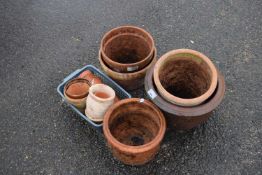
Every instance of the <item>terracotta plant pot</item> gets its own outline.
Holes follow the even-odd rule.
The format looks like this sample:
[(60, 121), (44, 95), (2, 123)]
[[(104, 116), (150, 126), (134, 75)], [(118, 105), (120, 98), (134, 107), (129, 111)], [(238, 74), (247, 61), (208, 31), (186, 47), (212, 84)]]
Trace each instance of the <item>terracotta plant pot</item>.
[(165, 133), (166, 127), (165, 119), (161, 111), (153, 104), (147, 100), (135, 98), (131, 98), (120, 101), (109, 108), (104, 117), (103, 129), (105, 137), (112, 152), (115, 157), (124, 163), (130, 165), (141, 165), (146, 163), (152, 159), (156, 154), (159, 149), (160, 145)]
[(132, 72), (140, 70), (150, 63), (153, 58), (153, 53), (155, 49), (154, 42), (152, 36), (145, 30), (138, 27), (132, 26), (122, 26), (115, 28), (106, 33), (102, 39), (101, 44), (101, 53), (104, 59), (104, 62), (114, 71), (123, 73), (128, 72)]
[(67, 83), (64, 88), (64, 94), (67, 101), (75, 106), (82, 111), (85, 107), (86, 103), (86, 98), (88, 94), (90, 86), (88, 81), (85, 79), (79, 78), (75, 78)]
[(174, 104), (182, 106), (195, 106), (200, 104), (210, 97), (216, 89), (218, 77), (216, 68), (210, 59), (201, 53), (200, 52), (188, 49), (180, 49), (176, 50), (173, 50), (163, 55), (157, 62), (154, 68), (154, 81), (158, 91), (164, 99)]
[(148, 69), (156, 62), (156, 51), (153, 53), (155, 53), (154, 58), (146, 67), (139, 71), (131, 73), (121, 73), (114, 71), (111, 69), (109, 67), (103, 60), (101, 54), (101, 52), (99, 52), (99, 58), (100, 64), (105, 73), (110, 77), (124, 88), (127, 90), (134, 90), (140, 88), (144, 83), (144, 78)]
[(185, 107), (173, 104), (167, 101), (163, 98), (161, 96), (156, 90), (156, 88), (153, 79), (153, 72), (154, 68), (152, 67), (147, 73), (147, 74), (145, 78), (145, 90), (147, 94), (150, 98), (152, 102), (158, 106), (164, 113), (165, 116), (167, 120), (167, 122), (170, 128), (174, 128), (178, 130), (187, 130), (195, 127), (208, 120), (208, 119), (211, 115), (213, 110), (220, 104), (224, 96), (225, 90), (225, 82), (223, 77), (219, 72), (218, 75), (218, 81), (217, 86), (214, 92), (211, 96), (211, 97), (201, 104), (197, 106), (187, 107)]
[(81, 78), (85, 78), (84, 79), (88, 80), (91, 85), (96, 84), (102, 84), (102, 82), (100, 78), (94, 75), (91, 71), (87, 70), (83, 72), (77, 77)]
[(115, 101), (115, 91), (110, 87), (104, 84), (94, 84), (96, 85), (92, 85), (89, 90), (89, 94), (86, 100), (86, 105), (85, 114), (93, 121), (98, 122), (102, 122), (106, 111)]

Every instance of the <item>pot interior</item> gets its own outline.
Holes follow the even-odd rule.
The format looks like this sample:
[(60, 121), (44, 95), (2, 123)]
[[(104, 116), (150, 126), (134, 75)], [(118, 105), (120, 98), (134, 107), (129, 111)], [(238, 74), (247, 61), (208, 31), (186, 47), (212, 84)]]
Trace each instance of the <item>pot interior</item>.
[(126, 145), (133, 146), (137, 146), (146, 144), (153, 140), (156, 136), (160, 128), (160, 122), (156, 112), (150, 107), (142, 103), (136, 102), (132, 102), (127, 104), (124, 104), (118, 108), (113, 111), (109, 121), (109, 128), (112, 135), (120, 142)]
[(147, 57), (150, 53), (152, 47), (145, 39), (140, 36), (136, 35), (131, 35), (125, 34), (127, 35), (119, 35), (114, 37), (105, 44), (105, 48), (104, 50), (107, 57), (116, 62), (126, 64), (139, 62), (140, 61)]
[(83, 81), (77, 81), (73, 80), (73, 81), (69, 83), (66, 87), (66, 91), (65, 92), (69, 97), (74, 98), (82, 98), (86, 96), (87, 96), (90, 86), (85, 82)]
[(177, 97), (187, 99), (195, 98), (200, 96), (204, 94), (209, 88), (211, 84), (212, 74), (211, 70), (207, 63), (200, 58), (194, 55), (190, 54), (180, 54), (176, 55), (172, 55), (172, 59), (168, 58), (166, 63), (164, 63), (160, 69), (159, 76), (160, 81), (163, 87), (171, 94)]

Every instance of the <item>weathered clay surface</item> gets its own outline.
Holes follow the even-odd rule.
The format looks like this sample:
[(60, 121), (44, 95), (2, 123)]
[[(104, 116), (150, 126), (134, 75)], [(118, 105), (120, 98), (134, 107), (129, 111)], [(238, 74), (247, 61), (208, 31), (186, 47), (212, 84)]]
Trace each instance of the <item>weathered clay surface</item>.
[(107, 43), (105, 47), (105, 54), (114, 61), (125, 64), (128, 63), (134, 63), (143, 60), (150, 52), (150, 48), (147, 42), (142, 38), (136, 35), (119, 35), (114, 38)]
[(174, 104), (182, 106), (196, 106), (202, 103), (211, 96), (216, 88), (218, 76), (217, 71), (215, 66), (209, 58), (203, 54), (197, 51), (189, 49), (175, 49), (177, 50), (172, 50), (166, 53), (159, 58), (154, 67), (154, 82), (156, 86), (158, 91), (164, 99)]
[[(67, 83), (64, 88), (64, 94), (67, 101), (75, 106), (82, 112), (83, 112), (86, 105), (86, 98), (88, 94), (90, 86), (88, 81), (86, 79), (80, 78), (75, 78)], [(74, 87), (71, 87), (72, 86)]]
[(134, 165), (138, 165), (143, 164), (151, 160), (157, 152), (159, 148), (159, 145), (164, 135), (166, 125), (164, 117), (160, 110), (154, 105), (148, 101), (134, 98), (130, 99), (122, 100), (112, 106), (106, 113), (104, 119), (104, 126), (103, 128), (105, 136), (114, 155), (117, 158), (126, 164)]
[(106, 33), (102, 39), (101, 44), (101, 53), (103, 57), (104, 61), (112, 70), (123, 73), (128, 72), (135, 72), (143, 69), (146, 65), (150, 63), (153, 58), (153, 53), (155, 48), (153, 39), (151, 35), (145, 30), (138, 27), (132, 26), (122, 26), (113, 29)]
[(129, 90), (134, 90), (139, 88), (143, 86), (144, 82), (144, 78), (148, 69), (156, 62), (156, 50), (155, 50), (153, 59), (146, 67), (139, 71), (130, 73), (120, 73), (113, 70), (103, 61), (102, 56), (100, 51), (99, 61), (102, 68), (107, 75), (123, 87), (124, 89)]
[(166, 63), (161, 70), (160, 74), (159, 75), (160, 81), (164, 88), (170, 93), (175, 96), (182, 98), (186, 98), (188, 99), (197, 97), (203, 94), (207, 91), (210, 86), (211, 81), (211, 77), (208, 71), (210, 71), (209, 70), (206, 64), (198, 64), (194, 61), (193, 60), (189, 60), (186, 58), (178, 58), (178, 59)]
[(74, 98), (81, 98), (87, 95), (88, 93), (88, 91), (90, 87), (86, 82), (80, 81), (74, 81), (74, 83), (71, 83), (67, 88), (65, 92), (69, 97)]
[(175, 129), (181, 130), (185, 130), (193, 128), (201, 124), (202, 123), (206, 122), (211, 115), (213, 110), (220, 104), (224, 96), (225, 90), (225, 82), (223, 76), (219, 73), (218, 79), (218, 83), (217, 87), (215, 91), (210, 98), (205, 101), (204, 103), (197, 106), (189, 107), (178, 106), (167, 101), (160, 96), (156, 90), (153, 79), (153, 68), (151, 68), (147, 73), (146, 77), (145, 78), (145, 89), (147, 93), (149, 90), (153, 91), (157, 95), (153, 98), (151, 98), (151, 101), (159, 107), (163, 112), (166, 118), (168, 126)]

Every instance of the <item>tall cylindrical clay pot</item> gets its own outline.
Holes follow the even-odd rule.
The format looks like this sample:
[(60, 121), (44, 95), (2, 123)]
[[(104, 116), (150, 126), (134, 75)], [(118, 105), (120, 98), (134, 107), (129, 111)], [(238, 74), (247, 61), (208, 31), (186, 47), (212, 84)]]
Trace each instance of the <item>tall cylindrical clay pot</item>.
[(89, 90), (89, 94), (86, 100), (86, 105), (85, 114), (92, 120), (96, 122), (102, 122), (104, 117), (104, 115), (108, 108), (114, 103), (115, 97), (115, 91), (110, 87), (104, 84), (94, 84), (96, 85), (92, 85)]

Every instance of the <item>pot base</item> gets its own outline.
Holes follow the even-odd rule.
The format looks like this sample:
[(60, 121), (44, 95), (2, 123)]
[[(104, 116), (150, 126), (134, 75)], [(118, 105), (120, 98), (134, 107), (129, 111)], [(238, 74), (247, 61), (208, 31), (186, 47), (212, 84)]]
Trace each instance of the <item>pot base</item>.
[(96, 119), (99, 117), (95, 117), (91, 115), (86, 111), (88, 110), (85, 110), (85, 115), (91, 120), (95, 122), (101, 122), (104, 120), (102, 119)]

